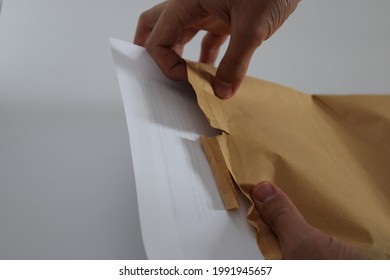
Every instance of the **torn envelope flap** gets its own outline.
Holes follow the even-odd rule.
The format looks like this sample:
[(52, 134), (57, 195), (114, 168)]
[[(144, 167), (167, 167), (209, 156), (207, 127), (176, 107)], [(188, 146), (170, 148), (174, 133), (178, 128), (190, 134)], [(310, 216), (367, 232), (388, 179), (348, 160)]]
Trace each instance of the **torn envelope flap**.
[[(221, 99), (215, 95), (212, 86), (214, 83), (214, 77), (211, 73), (215, 74), (215, 69), (211, 67), (209, 69), (211, 72), (206, 71), (199, 67), (199, 64), (196, 64), (190, 61), (186, 61), (187, 65), (188, 77), (190, 83), (194, 88), (196, 92), (202, 91), (202, 94), (197, 94), (198, 103), (213, 128), (219, 129), (227, 133), (231, 133), (228, 125), (229, 121), (226, 117), (228, 117), (221, 111), (219, 106), (215, 106), (215, 104), (221, 102)], [(224, 100), (225, 103), (232, 102), (229, 100)], [(207, 67), (205, 64), (201, 66)]]
[[(197, 94), (199, 104), (214, 126), (229, 132), (215, 138), (216, 144), (206, 140), (214, 156), (219, 155), (223, 160), (217, 161), (225, 164), (241, 192), (249, 199), (253, 186), (262, 181), (273, 181), (286, 193), (311, 225), (330, 235), (338, 238), (361, 252), (366, 258), (379, 259), (390, 259), (390, 192), (389, 188), (390, 176), (388, 166), (390, 166), (389, 129), (390, 96), (310, 96), (282, 86), (246, 77), (236, 95), (228, 100), (221, 100), (214, 96), (212, 88), (214, 69), (202, 64), (196, 65), (188, 64), (189, 79)], [(252, 206), (248, 214), (248, 220), (253, 224), (258, 225), (257, 240), (265, 258), (279, 258), (281, 254), (277, 239), (256, 216)], [(228, 188), (221, 186), (222, 193), (235, 194)], [(222, 180), (218, 179), (223, 184), (227, 184)]]

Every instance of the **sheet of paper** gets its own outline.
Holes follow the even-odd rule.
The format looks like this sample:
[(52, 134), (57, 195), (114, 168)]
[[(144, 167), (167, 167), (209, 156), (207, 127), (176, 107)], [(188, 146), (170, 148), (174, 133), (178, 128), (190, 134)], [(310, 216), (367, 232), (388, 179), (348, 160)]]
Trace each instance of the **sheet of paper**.
[(134, 167), (142, 235), (148, 257), (152, 259), (261, 259), (262, 256), (257, 246), (254, 229), (250, 227), (246, 220), (246, 201), (242, 199), (240, 211), (226, 211), (208, 163), (200, 144), (199, 135), (213, 136), (219, 132), (212, 129), (198, 106), (194, 92), (189, 85), (170, 81), (162, 75), (143, 48), (115, 39), (110, 39), (111, 45), (124, 105), (129, 130), (131, 150)]
[[(285, 191), (301, 211), (308, 222), (327, 233), (335, 236), (361, 251), (366, 257), (376, 259), (390, 259), (390, 95), (311, 96), (283, 86), (252, 78), (246, 77), (236, 95), (228, 100), (222, 100), (216, 97), (212, 88), (215, 69), (207, 65), (187, 63), (189, 79), (197, 93), (199, 104), (214, 128), (222, 129), (221, 135), (203, 140), (208, 146), (213, 158), (217, 158), (224, 162), (211, 163), (217, 172), (220, 166), (227, 166), (231, 174), (242, 193), (249, 197), (254, 186), (261, 181), (274, 181)], [(252, 207), (248, 219), (258, 229), (258, 241), (265, 258), (282, 258), (278, 240)], [(224, 193), (229, 192), (229, 187), (220, 186)], [(224, 167), (216, 177), (226, 174)]]

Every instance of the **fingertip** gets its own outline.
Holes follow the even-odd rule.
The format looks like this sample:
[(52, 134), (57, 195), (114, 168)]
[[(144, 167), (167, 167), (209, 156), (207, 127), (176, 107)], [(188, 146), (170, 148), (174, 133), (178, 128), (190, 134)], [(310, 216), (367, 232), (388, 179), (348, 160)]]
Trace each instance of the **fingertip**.
[(217, 70), (216, 76), (215, 78), (214, 89), (217, 96), (223, 99), (227, 99), (232, 97), (236, 92), (241, 84), (245, 76), (247, 67), (244, 64), (235, 62), (225, 55), (220, 64)]
[(214, 85), (214, 90), (216, 95), (222, 99), (226, 99), (230, 98), (235, 94), (239, 87), (245, 75), (245, 69), (240, 68), (239, 70), (229, 66), (229, 63), (222, 61), (217, 70)]
[(275, 196), (276, 192), (275, 188), (273, 184), (269, 182), (263, 182), (259, 184), (253, 189), (252, 195), (255, 200), (259, 203), (265, 203), (270, 200)]
[(234, 93), (233, 89), (233, 85), (231, 83), (220, 81), (219, 81), (215, 83), (214, 88), (216, 95), (222, 99), (227, 99), (233, 96)]
[(282, 245), (289, 244), (290, 241), (298, 240), (301, 236), (303, 232), (307, 231), (310, 227), (294, 204), (289, 198), (277, 185), (270, 182), (262, 182), (254, 187), (252, 191), (252, 198), (256, 208), (261, 217), (278, 238)]

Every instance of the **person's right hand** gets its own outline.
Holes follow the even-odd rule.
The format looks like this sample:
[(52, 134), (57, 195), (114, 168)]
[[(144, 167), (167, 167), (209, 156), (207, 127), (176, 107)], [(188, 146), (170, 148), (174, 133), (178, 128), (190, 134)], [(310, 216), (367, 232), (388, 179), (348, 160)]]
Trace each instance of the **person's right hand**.
[(252, 195), (253, 200), (258, 211), (264, 221), (274, 233), (279, 241), (283, 257), (286, 259), (328, 259), (332, 260), (339, 259), (364, 259), (360, 253), (337, 238), (328, 235), (308, 224), (296, 207), (283, 191), (275, 185), (268, 182), (259, 183), (253, 190)]
[(221, 46), (229, 35), (231, 36), (227, 51), (223, 57), (217, 71), (215, 80), (214, 89), (219, 98), (230, 98), (238, 88), (246, 73), (253, 53), (262, 42), (270, 37), (283, 23), (295, 9), (300, 0), (171, 0), (162, 3), (145, 12), (140, 16), (134, 41), (138, 45), (144, 46), (161, 70), (170, 78), (174, 80), (187, 80), (186, 66), (181, 57), (184, 45), (193, 38), (200, 29), (208, 31), (202, 42), (200, 61), (205, 63), (214, 64)]

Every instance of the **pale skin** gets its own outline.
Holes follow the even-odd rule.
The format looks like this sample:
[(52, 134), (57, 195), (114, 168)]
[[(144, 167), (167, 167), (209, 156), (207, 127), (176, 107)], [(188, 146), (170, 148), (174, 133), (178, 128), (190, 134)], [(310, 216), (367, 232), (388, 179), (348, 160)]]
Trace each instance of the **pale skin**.
[(329, 235), (310, 225), (305, 219), (293, 203), (279, 187), (269, 182), (264, 182), (259, 184), (253, 189), (252, 198), (259, 213), (265, 222), (275, 234), (279, 241), (283, 257), (287, 259), (364, 259), (363, 255), (334, 236)]
[(185, 81), (187, 77), (186, 67), (181, 57), (184, 45), (193, 38), (200, 29), (208, 31), (203, 39), (201, 50), (200, 62), (212, 64), (216, 61), (220, 47), (230, 35), (228, 47), (218, 67), (216, 75), (214, 88), (217, 95), (221, 98), (229, 98), (236, 92), (246, 73), (252, 56), (256, 49), (278, 29), (298, 5), (299, 0), (170, 0), (162, 3), (143, 13), (140, 17), (135, 36), (134, 43), (145, 47), (162, 71), (171, 79)]
[[(201, 30), (207, 31), (201, 44), (200, 62), (214, 65), (218, 56), (220, 48), (230, 36), (228, 47), (217, 69), (214, 85), (215, 94), (223, 99), (231, 98), (236, 92), (245, 76), (251, 59), (257, 48), (279, 28), (296, 8), (300, 0), (169, 0), (160, 4), (143, 13), (140, 17), (137, 28), (134, 43), (145, 47), (148, 52), (162, 71), (171, 79), (181, 81), (187, 81), (187, 72), (185, 63), (181, 56), (185, 45)], [(360, 253), (340, 240), (321, 231), (308, 224), (293, 203), (279, 187), (269, 182), (263, 182), (255, 187), (252, 193), (252, 198), (260, 215), (274, 233), (280, 244), (284, 259), (363, 259)]]

